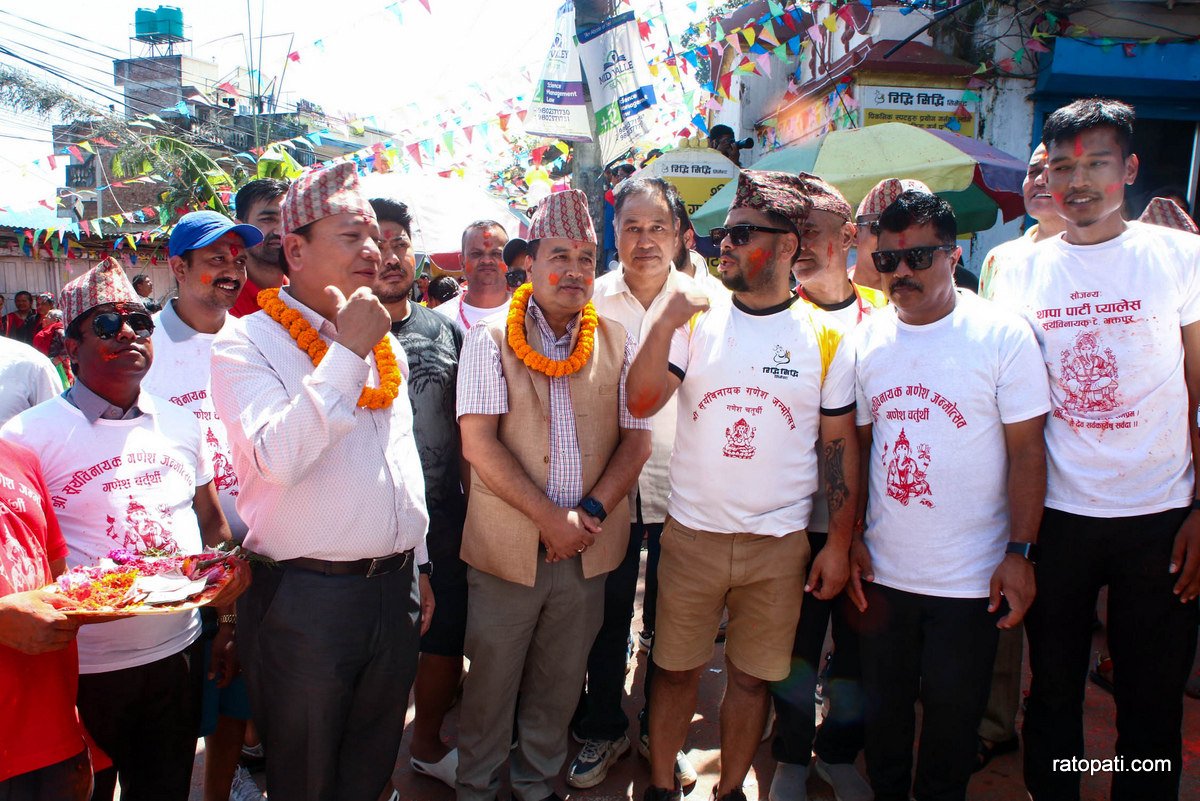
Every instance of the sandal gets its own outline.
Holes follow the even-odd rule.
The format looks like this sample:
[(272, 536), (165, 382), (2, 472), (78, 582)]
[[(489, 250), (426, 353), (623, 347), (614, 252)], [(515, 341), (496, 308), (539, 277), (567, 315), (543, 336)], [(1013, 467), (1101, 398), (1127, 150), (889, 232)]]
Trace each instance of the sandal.
[(984, 738), (979, 737), (978, 741), (976, 765), (973, 772), (978, 772), (984, 769), (994, 757), (1015, 752), (1020, 748), (1019, 738), (1015, 737), (1008, 740), (989, 744)]

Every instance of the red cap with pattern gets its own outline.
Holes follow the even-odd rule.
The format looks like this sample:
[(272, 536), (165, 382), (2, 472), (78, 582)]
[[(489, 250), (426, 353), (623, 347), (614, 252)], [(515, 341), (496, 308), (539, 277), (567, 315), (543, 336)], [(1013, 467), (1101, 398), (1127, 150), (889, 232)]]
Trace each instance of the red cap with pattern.
[(306, 173), (291, 184), (280, 207), (282, 234), (290, 233), (306, 225), (331, 216), (344, 213), (358, 214), (375, 219), (375, 214), (365, 195), (361, 192), (359, 178), (355, 164), (349, 162)]
[(596, 243), (597, 241), (585, 194), (581, 190), (572, 189), (554, 193), (545, 197), (538, 206), (533, 216), (528, 237), (529, 241), (552, 238), (562, 238), (580, 242)]
[(799, 234), (814, 204), (809, 195), (811, 175), (804, 178), (794, 174), (774, 171), (742, 170), (739, 174), (736, 195), (730, 209), (745, 207), (777, 214), (787, 219)]
[(1200, 234), (1200, 230), (1196, 224), (1178, 204), (1173, 199), (1162, 197), (1155, 197), (1150, 202), (1138, 220), (1144, 223), (1162, 226), (1195, 234)]
[(831, 213), (846, 221), (850, 221), (852, 212), (851, 207), (839, 190), (834, 186), (818, 176), (802, 172), (798, 175), (802, 184), (804, 193), (810, 198), (813, 204), (813, 209)]
[(71, 321), (98, 306), (105, 304), (127, 303), (142, 306), (144, 301), (137, 293), (122, 267), (116, 259), (109, 257), (82, 275), (68, 283), (62, 288), (59, 298), (65, 324), (69, 325)]
[(896, 201), (903, 192), (915, 190), (929, 194), (933, 194), (929, 187), (919, 180), (889, 178), (878, 183), (870, 190), (859, 205), (855, 216), (859, 218), (865, 217), (876, 218), (889, 206)]

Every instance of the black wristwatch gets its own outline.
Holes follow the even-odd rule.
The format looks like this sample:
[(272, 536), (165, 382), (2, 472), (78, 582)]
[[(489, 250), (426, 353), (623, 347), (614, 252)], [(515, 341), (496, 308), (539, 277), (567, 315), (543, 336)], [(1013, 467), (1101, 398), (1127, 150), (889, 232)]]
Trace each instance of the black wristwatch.
[(603, 522), (607, 516), (607, 512), (603, 504), (593, 497), (589, 496), (583, 499), (580, 503), (580, 508), (589, 515)]
[(417, 565), (418, 573), (427, 576), (431, 576), (433, 571), (433, 566), (432, 561), (428, 561)]
[(1035, 543), (1021, 542), (1009, 542), (1006, 547), (1005, 554), (1015, 554), (1021, 556), (1033, 564), (1036, 564), (1038, 556), (1038, 547)]

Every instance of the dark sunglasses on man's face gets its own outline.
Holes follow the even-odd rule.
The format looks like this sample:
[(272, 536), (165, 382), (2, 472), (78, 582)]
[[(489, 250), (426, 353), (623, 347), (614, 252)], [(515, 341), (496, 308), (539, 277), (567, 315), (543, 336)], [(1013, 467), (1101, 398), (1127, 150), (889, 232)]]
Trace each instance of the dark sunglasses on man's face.
[(952, 252), (956, 246), (951, 245), (925, 246), (896, 250), (876, 251), (871, 254), (877, 271), (881, 273), (891, 273), (897, 270), (901, 260), (906, 261), (913, 270), (926, 270), (932, 266), (935, 253), (939, 251)]
[(110, 311), (95, 315), (92, 320), (92, 329), (98, 338), (104, 340), (112, 339), (119, 334), (127, 322), (137, 338), (142, 339), (148, 338), (153, 332), (155, 327), (152, 318), (144, 312), (124, 312)]
[(735, 226), (714, 228), (710, 230), (709, 236), (714, 246), (719, 247), (727, 235), (734, 246), (741, 246), (748, 243), (752, 232), (785, 233), (794, 233), (794, 231), (784, 229), (746, 224), (733, 225)]

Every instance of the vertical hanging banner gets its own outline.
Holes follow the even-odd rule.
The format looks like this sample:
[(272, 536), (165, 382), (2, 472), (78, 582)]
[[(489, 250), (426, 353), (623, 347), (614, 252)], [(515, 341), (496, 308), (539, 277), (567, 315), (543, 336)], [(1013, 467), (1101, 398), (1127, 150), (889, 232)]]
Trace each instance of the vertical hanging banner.
[(557, 12), (553, 42), (544, 64), (525, 123), (526, 133), (574, 141), (591, 141), (592, 137), (584, 95), (579, 55), (575, 40), (575, 6), (573, 0), (566, 0)]
[(608, 162), (622, 155), (650, 133), (653, 120), (649, 110), (657, 102), (647, 60), (641, 45), (635, 14), (631, 11), (611, 18), (579, 34), (580, 55), (590, 88), (602, 160)]

